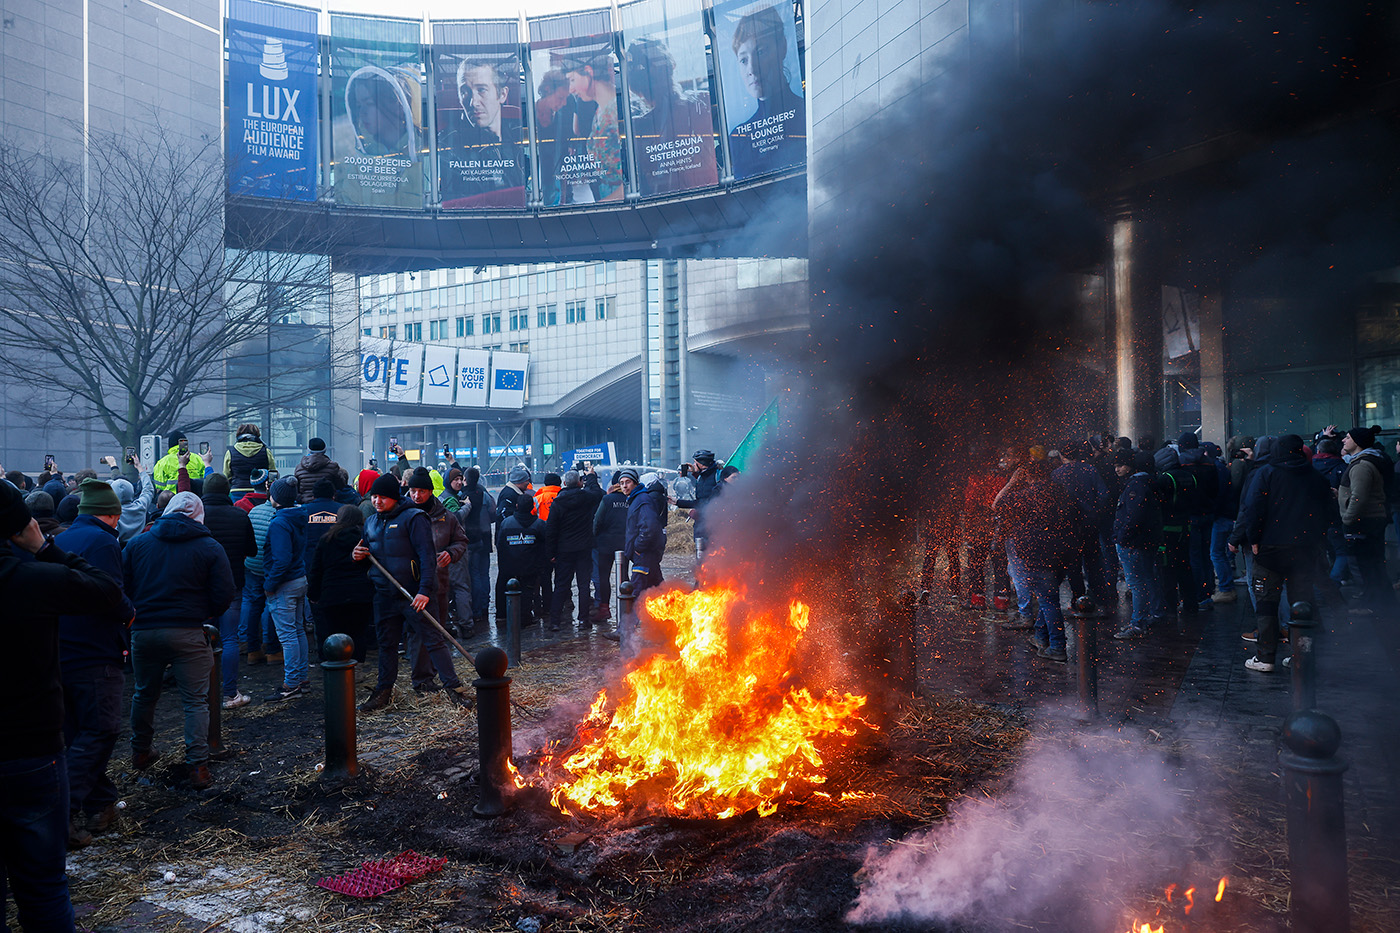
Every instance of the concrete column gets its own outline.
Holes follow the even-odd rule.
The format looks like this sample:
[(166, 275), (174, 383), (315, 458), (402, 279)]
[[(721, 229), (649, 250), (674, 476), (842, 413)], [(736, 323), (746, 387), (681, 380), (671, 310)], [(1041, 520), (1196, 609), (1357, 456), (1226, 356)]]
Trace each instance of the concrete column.
[(476, 462), (483, 473), (487, 472), (490, 468), (491, 426), (489, 422), (477, 422), (475, 436), (475, 446), (477, 451)]
[(380, 471), (388, 470), (388, 464), (385, 450), (381, 450), (375, 453), (375, 436), (377, 424), (377, 415), (372, 412), (365, 412), (360, 415), (359, 423), (360, 437), (359, 441), (364, 465), (372, 455), (378, 457)]
[(1157, 250), (1150, 227), (1137, 217), (1125, 216), (1115, 221), (1112, 231), (1111, 283), (1115, 326), (1116, 420), (1118, 433), (1136, 440), (1144, 434), (1160, 439), (1163, 429), (1162, 316), (1161, 280)]
[(1222, 302), (1218, 292), (1208, 292), (1202, 296), (1199, 312), (1200, 334), (1200, 374), (1202, 413), (1202, 439), (1214, 441), (1222, 446), (1227, 438), (1227, 403), (1225, 375)]
[(529, 431), (531, 456), (528, 461), (533, 471), (538, 472), (543, 470), (544, 458), (543, 454), (544, 434), (544, 425), (542, 419), (535, 419), (529, 422)]

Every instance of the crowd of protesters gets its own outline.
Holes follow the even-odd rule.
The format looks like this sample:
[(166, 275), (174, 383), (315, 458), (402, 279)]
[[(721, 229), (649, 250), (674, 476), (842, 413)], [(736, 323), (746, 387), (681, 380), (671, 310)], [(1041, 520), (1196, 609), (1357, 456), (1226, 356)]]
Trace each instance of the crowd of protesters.
[(1290, 616), (1328, 603), (1359, 615), (1393, 610), (1396, 596), (1386, 568), (1386, 528), (1392, 520), (1400, 531), (1400, 466), (1377, 440), (1379, 427), (1356, 427), (1344, 433), (1333, 424), (1307, 441), (1297, 434), (1230, 437), (1223, 448), (1188, 431), (1170, 443), (1097, 436), (1066, 441), (1057, 449), (1012, 446), (975, 455), (951, 506), (924, 517), (924, 585), (932, 586), (940, 565), (958, 607), (976, 609), (990, 609), (1006, 613), (1004, 629), (1028, 631), (1040, 658), (1067, 661), (1061, 590), (1069, 583), (1071, 613), (1100, 618), (1119, 615), (1118, 580), (1126, 585), (1117, 640), (1141, 639), (1161, 620), (1236, 602), (1243, 587), (1253, 609), (1254, 627), (1241, 636), (1256, 647), (1244, 666), (1263, 673), (1275, 671)]
[[(487, 634), (494, 590), (496, 621), (504, 622), (506, 581), (519, 580), (524, 624), (598, 626), (614, 641), (623, 637), (609, 626), (615, 553), (623, 552), (637, 593), (661, 583), (667, 512), (676, 503), (696, 519), (697, 547), (704, 552), (704, 511), (737, 470), (719, 467), (713, 452), (698, 450), (674, 490), (655, 473), (625, 466), (604, 476), (587, 465), (545, 477), (537, 489), (526, 466), (513, 466), (497, 495), (486, 489), (478, 469), (444, 461), (437, 470), (397, 463), (384, 475), (370, 467), (351, 477), (314, 437), (290, 475), (283, 477), (256, 424), (243, 424), (217, 473), (206, 443), (194, 454), (185, 430), (170, 431), (168, 450), (155, 464), (103, 458), (103, 476), (88, 468), (66, 476), (50, 457), (37, 478), (12, 470), (0, 482), (0, 584), (9, 603), (25, 620), (16, 646), (28, 662), (0, 688), (6, 714), (0, 727), (0, 787), (10, 804), (0, 805), (0, 828), (28, 827), (3, 854), (7, 879), (26, 929), (72, 929), (63, 853), (113, 829), (118, 792), (107, 771), (121, 733), (127, 677), (133, 686), (128, 716), (132, 768), (145, 772), (159, 760), (153, 719), (163, 690), (178, 691), (183, 719), (183, 764), (176, 772), (196, 791), (212, 786), (208, 745), (213, 644), (204, 626), (216, 625), (220, 633), (222, 707), (230, 711), (254, 702), (239, 689), (239, 665), (280, 665), (280, 683), (262, 702), (284, 704), (307, 692), (314, 653), (333, 632), (351, 636), (357, 661), (377, 649), (377, 678), (359, 710), (370, 713), (392, 704), (403, 652), (414, 692), (440, 692), (463, 709), (473, 704), (448, 652), (449, 635), (468, 640)], [(492, 551), (497, 552), (497, 581), (489, 581)]]

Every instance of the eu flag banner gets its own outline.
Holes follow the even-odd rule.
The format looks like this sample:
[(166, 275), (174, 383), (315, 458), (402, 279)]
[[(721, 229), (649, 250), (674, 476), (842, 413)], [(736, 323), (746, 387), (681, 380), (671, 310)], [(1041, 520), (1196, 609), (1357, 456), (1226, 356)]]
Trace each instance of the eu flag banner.
[(528, 354), (511, 352), (493, 351), (491, 355), (492, 376), (489, 408), (522, 408), (525, 403), (528, 367)]

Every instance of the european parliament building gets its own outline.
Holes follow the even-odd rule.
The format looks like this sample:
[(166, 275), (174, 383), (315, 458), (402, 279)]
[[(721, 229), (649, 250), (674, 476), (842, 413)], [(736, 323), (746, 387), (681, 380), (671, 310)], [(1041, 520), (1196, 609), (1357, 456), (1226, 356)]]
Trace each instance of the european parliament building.
[[(793, 376), (789, 366), (815, 320), (881, 327), (879, 311), (851, 300), (842, 261), (889, 237), (905, 258), (869, 284), (876, 302), (906, 276), (955, 292), (961, 271), (1071, 234), (1079, 221), (1054, 181), (1064, 171), (1096, 240), (1063, 259), (1083, 298), (1066, 331), (1097, 419), (1131, 435), (1311, 432), (1328, 423), (1400, 424), (1400, 313), (1392, 149), (1396, 119), (1394, 23), (1350, 39), (1347, 3), (1319, 7), (1307, 28), (1343, 30), (1334, 50), (1268, 27), (1296, 3), (1223, 24), (1173, 3), (1003, 0), (645, 0), (557, 15), (448, 20), (355, 15), (266, 0), (90, 0), (86, 3), (7, 2), (0, 37), (0, 135), (6, 146), (90, 162), (95, 135), (161, 133), (219, 142), (225, 171), (227, 249), (298, 253), (324, 274), (270, 320), (252, 362), (266, 379), (196, 399), (174, 421), (200, 423), (218, 451), (230, 440), (229, 409), (250, 412), (279, 456), (294, 458), (318, 434), (344, 465), (382, 456), (391, 437), (417, 458), (445, 445), (483, 463), (524, 456), (537, 468), (555, 467), (563, 450), (611, 442), (623, 458), (671, 465), (699, 445), (727, 454)], [(3, 464), (34, 470), (44, 451), (83, 466), (115, 450), (108, 432), (77, 409), (43, 418), (10, 387), (0, 432)], [(1180, 63), (1131, 87), (1119, 81), (1136, 43), (1169, 33)], [(1015, 205), (989, 172), (1027, 169), (1038, 182)], [(290, 362), (325, 358), (319, 378)]]

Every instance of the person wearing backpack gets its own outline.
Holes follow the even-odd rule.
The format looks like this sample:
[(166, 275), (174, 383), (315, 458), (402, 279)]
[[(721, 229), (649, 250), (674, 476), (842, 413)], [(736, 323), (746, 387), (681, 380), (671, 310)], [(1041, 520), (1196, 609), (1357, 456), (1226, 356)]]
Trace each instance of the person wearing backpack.
[(1165, 553), (1162, 593), (1164, 613), (1194, 614), (1198, 611), (1197, 587), (1191, 570), (1189, 525), (1192, 516), (1197, 510), (1198, 490), (1195, 476), (1181, 466), (1177, 451), (1168, 446), (1157, 451), (1154, 460), (1158, 472), (1154, 486), (1163, 517), (1163, 534)]
[(1196, 491), (1188, 518), (1188, 554), (1193, 582), (1193, 595), (1198, 610), (1209, 610), (1214, 608), (1212, 579), (1214, 574), (1211, 558), (1211, 539), (1219, 491), (1218, 477), (1214, 464), (1210, 462), (1195, 433), (1187, 431), (1178, 438), (1177, 447), (1181, 468), (1193, 477)]
[(490, 609), (491, 585), (489, 574), (492, 550), (493, 529), (497, 519), (497, 507), (494, 499), (480, 482), (480, 470), (475, 465), (464, 472), (464, 484), (459, 492), (460, 506), (457, 516), (462, 525), (468, 541), (467, 557), (464, 562), (471, 589), (471, 630), (468, 637), (484, 634)]

